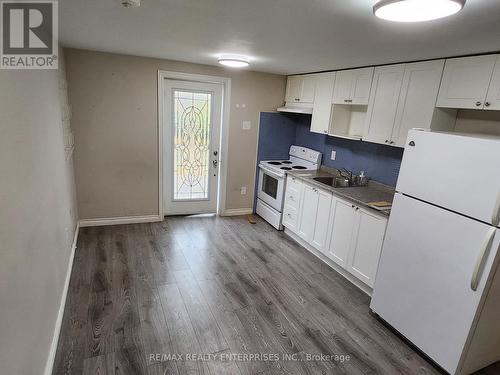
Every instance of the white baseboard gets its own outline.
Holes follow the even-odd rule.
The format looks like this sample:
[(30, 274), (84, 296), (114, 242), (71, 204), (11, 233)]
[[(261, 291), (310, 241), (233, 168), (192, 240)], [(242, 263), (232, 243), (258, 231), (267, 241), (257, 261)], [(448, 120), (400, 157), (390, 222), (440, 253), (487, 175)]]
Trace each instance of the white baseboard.
[(327, 257), (322, 253), (307, 243), (303, 240), (297, 235), (285, 227), (285, 233), (295, 241), (314, 255), (321, 260), (331, 268), (341, 275), (346, 279), (357, 287), (371, 297), (373, 289), (368, 286), (333, 261)]
[(242, 208), (240, 209), (228, 209), (224, 210), (221, 216), (236, 216), (252, 214), (253, 213), (253, 209), (251, 208)]
[(156, 222), (163, 221), (163, 217), (156, 215), (145, 215), (143, 216), (116, 217), (110, 218), (84, 219), (80, 220), (79, 223), (80, 227), (104, 226), (109, 225), (129, 224), (142, 223)]
[(74, 257), (75, 254), (78, 236), (80, 226), (78, 222), (77, 222), (70, 254), (66, 276), (60, 303), (59, 309), (56, 321), (51, 345), (48, 358), (46, 363), (44, 375), (51, 375), (53, 370), (54, 363), (60, 334), (66, 302), (72, 270)]

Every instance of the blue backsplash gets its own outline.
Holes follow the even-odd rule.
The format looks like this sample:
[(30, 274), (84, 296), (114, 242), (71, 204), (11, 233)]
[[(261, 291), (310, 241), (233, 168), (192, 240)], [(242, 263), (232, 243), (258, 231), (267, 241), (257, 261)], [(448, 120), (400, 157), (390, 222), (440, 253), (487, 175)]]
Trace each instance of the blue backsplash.
[[(346, 168), (357, 173), (364, 169), (367, 176), (376, 181), (392, 186), (396, 185), (404, 149), (367, 142), (343, 139), (310, 132), (310, 126), (311, 116), (300, 114), (287, 114), (275, 112), (262, 112), (260, 118), (258, 153), (257, 160), (287, 159), (290, 145), (294, 144), (310, 148), (322, 152), (323, 156), (323, 165), (339, 169)], [(336, 161), (330, 160), (331, 150), (336, 150)]]

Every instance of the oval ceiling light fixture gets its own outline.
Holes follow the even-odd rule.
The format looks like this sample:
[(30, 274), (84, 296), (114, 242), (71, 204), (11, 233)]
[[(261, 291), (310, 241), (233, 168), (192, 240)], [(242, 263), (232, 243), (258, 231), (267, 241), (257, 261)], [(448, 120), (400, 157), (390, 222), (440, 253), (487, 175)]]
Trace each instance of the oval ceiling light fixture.
[(239, 56), (222, 56), (218, 58), (219, 65), (220, 64), (229, 67), (235, 68), (239, 68), (248, 67), (249, 65), (249, 59), (245, 57)]
[(386, 20), (400, 22), (419, 22), (437, 19), (449, 16), (458, 12), (464, 7), (466, 0), (379, 0), (373, 7), (373, 11), (376, 17)]

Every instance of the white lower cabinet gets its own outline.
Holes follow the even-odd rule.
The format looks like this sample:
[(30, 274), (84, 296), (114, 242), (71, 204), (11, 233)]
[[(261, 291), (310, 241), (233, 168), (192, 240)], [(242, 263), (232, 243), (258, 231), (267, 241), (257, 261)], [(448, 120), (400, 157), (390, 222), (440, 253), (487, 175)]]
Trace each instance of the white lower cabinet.
[(283, 225), (290, 230), (296, 233), (298, 228), (300, 208), (301, 208), (301, 197), (302, 193), (303, 185), (302, 181), (294, 177), (288, 177), (287, 180), (285, 195), (285, 202), (283, 212)]
[(319, 250), (323, 252), (325, 251), (328, 229), (328, 224), (332, 194), (326, 191), (317, 188), (308, 184), (304, 184), (302, 191), (301, 204), (302, 207), (299, 214), (299, 222), (297, 234), (303, 239)]
[(383, 243), (387, 222), (387, 218), (370, 212), (370, 211), (355, 207), (356, 214), (352, 239), (347, 266), (347, 270), (352, 274), (369, 286), (373, 287)]
[(352, 234), (355, 222), (355, 214), (354, 205), (338, 198), (334, 197), (330, 214), (329, 245), (325, 253), (325, 255), (334, 261), (342, 267), (346, 269), (352, 240)]
[(313, 247), (368, 286), (373, 287), (376, 275), (388, 218), (371, 210), (362, 208), (348, 201), (337, 197), (328, 191), (318, 188), (307, 183), (295, 180), (287, 182), (287, 187), (283, 223), (286, 228), (297, 235)]
[(315, 224), (313, 234), (312, 241), (312, 245), (319, 250), (324, 253), (326, 251), (329, 225), (330, 210), (332, 199), (332, 193), (318, 189), (318, 201)]

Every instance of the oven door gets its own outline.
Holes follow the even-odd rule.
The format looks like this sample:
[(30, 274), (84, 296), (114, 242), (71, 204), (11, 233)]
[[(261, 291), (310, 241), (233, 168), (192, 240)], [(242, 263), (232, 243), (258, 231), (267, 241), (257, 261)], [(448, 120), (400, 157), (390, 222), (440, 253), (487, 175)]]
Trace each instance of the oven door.
[(284, 186), (285, 176), (280, 175), (273, 172), (260, 166), (259, 171), (258, 198), (260, 199), (276, 210), (282, 212), (284, 191), (285, 187)]

